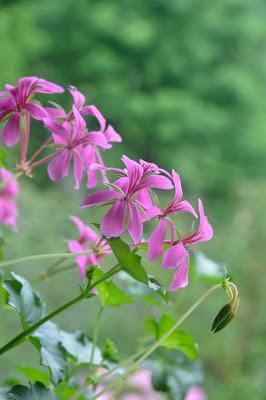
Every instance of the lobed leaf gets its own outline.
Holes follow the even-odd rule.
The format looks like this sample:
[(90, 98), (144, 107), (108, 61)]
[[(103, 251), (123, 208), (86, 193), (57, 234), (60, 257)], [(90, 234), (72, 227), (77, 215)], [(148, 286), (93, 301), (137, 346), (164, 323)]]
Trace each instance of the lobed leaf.
[(58, 400), (58, 399), (50, 390), (46, 389), (44, 385), (40, 382), (36, 382), (36, 383), (30, 386), (30, 388), (27, 387), (22, 385), (16, 385), (11, 388), (8, 392), (6, 396), (6, 400)]

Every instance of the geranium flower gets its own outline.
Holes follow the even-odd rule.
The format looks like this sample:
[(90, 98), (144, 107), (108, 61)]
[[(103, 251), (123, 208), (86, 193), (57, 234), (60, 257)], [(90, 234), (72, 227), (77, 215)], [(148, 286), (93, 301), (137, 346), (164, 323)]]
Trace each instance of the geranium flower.
[(186, 212), (192, 214), (197, 219), (197, 215), (191, 204), (187, 201), (181, 200), (183, 195), (182, 187), (180, 178), (176, 171), (172, 169), (172, 179), (174, 183), (175, 194), (173, 198), (167, 206), (161, 212), (159, 218), (159, 222), (157, 226), (151, 235), (148, 242), (148, 256), (150, 260), (154, 260), (163, 255), (163, 245), (166, 235), (167, 227), (169, 227), (171, 235), (171, 242), (174, 243), (175, 231), (174, 224), (168, 216), (170, 215), (174, 215), (180, 212)]
[(81, 205), (81, 207), (95, 206), (98, 205), (111, 204), (111, 207), (101, 222), (101, 231), (105, 236), (114, 237), (120, 237), (127, 229), (135, 244), (141, 239), (143, 229), (143, 223), (145, 211), (152, 207), (147, 190), (151, 188), (163, 189), (167, 190), (172, 188), (171, 180), (167, 177), (161, 175), (161, 171), (155, 164), (151, 164), (141, 160), (139, 164), (124, 155), (121, 159), (125, 165), (126, 169), (112, 168), (106, 168), (119, 172), (123, 176), (110, 185), (108, 190), (106, 190), (90, 194)]
[(183, 287), (187, 286), (188, 282), (188, 277), (189, 255), (187, 248), (187, 246), (210, 240), (213, 236), (213, 230), (211, 225), (208, 221), (208, 218), (205, 216), (203, 206), (201, 201), (199, 198), (198, 202), (199, 216), (199, 225), (197, 230), (193, 234), (186, 236), (182, 238), (178, 241), (173, 243), (170, 248), (166, 250), (164, 254), (162, 263), (162, 267), (166, 269), (171, 269), (179, 267), (176, 272), (173, 280), (170, 287), (170, 290), (176, 290)]
[[(6, 184), (6, 186), (0, 190), (0, 224), (11, 226), (15, 231), (16, 227), (16, 222), (18, 211), (15, 203), (15, 199), (19, 192), (19, 186), (17, 180), (15, 179)], [(3, 168), (0, 168), (0, 182), (4, 182), (9, 180), (12, 178), (12, 174), (7, 170)]]
[(102, 132), (88, 132), (86, 129), (86, 124), (83, 118), (74, 105), (72, 111), (75, 118), (71, 122), (66, 121), (62, 124), (51, 119), (44, 118), (43, 122), (46, 128), (52, 132), (53, 136), (53, 140), (58, 149), (55, 155), (48, 165), (48, 174), (51, 180), (56, 181), (68, 176), (70, 163), (73, 158), (74, 170), (75, 188), (79, 189), (81, 179), (83, 175), (83, 171), (86, 167), (86, 146), (89, 144), (97, 145), (103, 148), (111, 148)]
[(203, 389), (198, 386), (191, 386), (188, 391), (185, 397), (185, 400), (207, 400), (207, 398), (206, 394)]
[(74, 216), (70, 216), (70, 218), (76, 226), (78, 230), (79, 234), (78, 240), (69, 240), (68, 243), (69, 250), (73, 253), (86, 251), (91, 250), (91, 255), (81, 255), (76, 257), (76, 261), (79, 267), (79, 273), (81, 278), (85, 277), (86, 270), (88, 266), (93, 265), (100, 265), (101, 260), (105, 257), (111, 254), (111, 250), (106, 240), (99, 236), (88, 226), (84, 224), (82, 220), (78, 217)]
[[(38, 120), (42, 120), (44, 118), (49, 116), (45, 108), (38, 102), (34, 102), (33, 99), (34, 94), (39, 93), (49, 94), (52, 93), (60, 93), (64, 91), (62, 87), (53, 83), (37, 77), (26, 77), (19, 79), (17, 87), (10, 85), (5, 85), (6, 91), (0, 93), (0, 122), (6, 119), (8, 119), (1, 132), (1, 137), (6, 146), (11, 147), (15, 145), (19, 141), (21, 130), (23, 123), (29, 124), (29, 118), (31, 117)], [(25, 122), (23, 122), (23, 117), (25, 117)]]

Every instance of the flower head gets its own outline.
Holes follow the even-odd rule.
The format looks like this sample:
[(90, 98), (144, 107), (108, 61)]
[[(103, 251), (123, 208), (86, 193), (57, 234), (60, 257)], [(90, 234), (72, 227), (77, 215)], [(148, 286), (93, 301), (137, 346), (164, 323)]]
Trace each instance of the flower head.
[(101, 222), (101, 231), (105, 236), (114, 237), (122, 235), (127, 229), (135, 244), (141, 239), (143, 228), (143, 223), (146, 211), (152, 206), (149, 194), (147, 191), (151, 188), (166, 189), (172, 188), (171, 180), (161, 174), (161, 170), (154, 164), (150, 164), (142, 161), (138, 163), (123, 155), (122, 160), (125, 165), (125, 169), (112, 168), (123, 176), (109, 185), (109, 189), (104, 191), (93, 193), (87, 197), (81, 205), (83, 207), (93, 206), (105, 204), (111, 204), (111, 207)]
[(77, 228), (79, 233), (79, 237), (78, 240), (69, 240), (68, 243), (69, 250), (74, 253), (79, 252), (87, 251), (91, 250), (91, 254), (87, 255), (80, 255), (76, 257), (76, 261), (79, 267), (79, 273), (81, 278), (84, 278), (87, 267), (91, 265), (99, 265), (100, 261), (105, 257), (111, 254), (111, 250), (108, 244), (104, 239), (100, 237), (88, 226), (84, 224), (82, 220), (78, 217), (74, 216), (70, 216), (70, 218)]
[[(4, 186), (4, 188), (0, 190), (0, 224), (7, 225), (16, 230), (16, 222), (18, 211), (16, 206), (15, 199), (19, 192), (19, 187), (16, 179), (12, 180)], [(12, 174), (7, 170), (3, 168), (0, 168), (0, 182), (8, 181), (12, 178)]]
[(183, 287), (187, 286), (188, 282), (188, 277), (189, 255), (187, 248), (190, 244), (191, 245), (210, 240), (213, 236), (213, 230), (211, 225), (208, 221), (208, 218), (205, 216), (203, 206), (201, 201), (199, 198), (198, 202), (199, 216), (199, 225), (197, 230), (193, 233), (182, 238), (176, 242), (175, 242), (166, 250), (164, 254), (162, 263), (162, 267), (168, 269), (175, 269), (179, 267), (175, 273), (174, 278), (170, 287), (170, 290), (176, 290)]
[(8, 120), (1, 131), (1, 137), (6, 146), (11, 147), (15, 145), (19, 141), (21, 129), (24, 123), (24, 119), (27, 121), (31, 117), (38, 120), (41, 120), (49, 115), (46, 110), (39, 102), (35, 102), (33, 98), (36, 93), (50, 94), (51, 93), (60, 93), (64, 91), (63, 88), (53, 83), (37, 77), (26, 77), (19, 79), (17, 87), (10, 85), (6, 85), (6, 91), (0, 93), (0, 121)]

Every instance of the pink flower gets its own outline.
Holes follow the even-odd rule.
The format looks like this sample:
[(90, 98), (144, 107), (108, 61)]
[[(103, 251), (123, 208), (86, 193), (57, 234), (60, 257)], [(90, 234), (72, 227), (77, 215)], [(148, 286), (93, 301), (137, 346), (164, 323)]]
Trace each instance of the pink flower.
[(197, 214), (189, 202), (182, 200), (183, 193), (180, 178), (176, 171), (172, 169), (172, 179), (174, 183), (175, 194), (173, 198), (166, 208), (161, 211), (161, 215), (159, 217), (159, 222), (157, 226), (151, 235), (148, 242), (148, 256), (150, 260), (154, 260), (163, 255), (163, 245), (166, 235), (168, 225), (171, 235), (171, 241), (173, 244), (175, 234), (175, 230), (174, 225), (170, 218), (168, 218), (168, 215), (174, 215), (180, 212), (187, 212), (192, 214), (197, 219)]
[(1, 132), (1, 137), (6, 146), (11, 147), (15, 145), (19, 141), (21, 129), (23, 122), (23, 116), (25, 116), (25, 120), (28, 125), (30, 117), (39, 120), (49, 116), (46, 110), (39, 102), (34, 102), (33, 99), (34, 94), (39, 93), (43, 93), (47, 94), (52, 93), (60, 93), (64, 91), (63, 88), (53, 83), (37, 77), (25, 77), (20, 79), (19, 79), (17, 88), (11, 85), (6, 85), (6, 91), (0, 93), (0, 122), (7, 118), (7, 121)]
[[(87, 116), (91, 116), (96, 118), (99, 124), (99, 130), (93, 131), (90, 133), (103, 135), (109, 146), (104, 147), (106, 149), (112, 147), (110, 143), (113, 142), (120, 142), (122, 141), (121, 137), (109, 123), (107, 126), (106, 120), (97, 107), (93, 105), (85, 105), (85, 96), (73, 86), (69, 86), (68, 90), (71, 94), (73, 98), (73, 105), (83, 117)], [(97, 143), (89, 143), (84, 150), (84, 156), (85, 168), (87, 172), (87, 188), (92, 188), (96, 186), (98, 181), (97, 176), (97, 171), (91, 167), (93, 164), (98, 163), (102, 166), (104, 166), (100, 151), (100, 148), (104, 148)], [(50, 108), (48, 110), (50, 117), (70, 121), (75, 118), (73, 111), (68, 114), (62, 109)], [(106, 182), (105, 172), (101, 170), (103, 176), (103, 180)]]
[(149, 188), (167, 189), (172, 189), (172, 184), (169, 178), (161, 175), (161, 170), (154, 164), (147, 163), (142, 160), (138, 163), (123, 155), (122, 160), (126, 167), (124, 170), (117, 168), (109, 168), (122, 174), (122, 177), (117, 180), (112, 184), (109, 185), (109, 190), (106, 190), (90, 194), (80, 206), (83, 207), (111, 204), (111, 207), (101, 222), (101, 231), (105, 236), (114, 237), (120, 237), (127, 229), (135, 244), (141, 239), (143, 229), (143, 222), (146, 210), (152, 207), (151, 201), (148, 191)]
[(185, 397), (185, 400), (207, 400), (206, 394), (205, 393), (202, 388), (201, 388), (198, 386), (191, 386)]
[[(17, 181), (14, 179), (7, 184), (0, 192), (0, 224), (11, 226), (15, 231), (16, 227), (16, 221), (18, 213), (14, 198), (18, 195), (19, 191), (19, 187)], [(7, 170), (1, 167), (0, 172), (1, 183), (2, 182), (8, 181), (13, 175)]]
[(170, 287), (170, 290), (176, 290), (183, 287), (187, 286), (188, 282), (188, 270), (189, 254), (187, 248), (188, 245), (192, 245), (197, 243), (204, 242), (210, 240), (213, 236), (213, 231), (212, 227), (208, 221), (208, 218), (205, 216), (203, 206), (201, 201), (199, 198), (198, 202), (199, 216), (199, 225), (197, 230), (193, 234), (186, 236), (182, 238), (178, 241), (173, 243), (170, 248), (166, 250), (163, 257), (162, 266), (163, 268), (170, 269), (179, 267), (175, 273), (174, 278)]
[(74, 253), (86, 251), (91, 250), (91, 255), (81, 255), (76, 257), (76, 261), (79, 267), (79, 273), (81, 278), (84, 278), (86, 270), (89, 265), (99, 265), (100, 261), (105, 257), (111, 254), (111, 250), (109, 246), (105, 240), (97, 235), (89, 226), (85, 225), (81, 219), (75, 216), (69, 216), (76, 226), (79, 232), (79, 236), (78, 240), (72, 240), (68, 241), (68, 245), (70, 252)]
[(48, 169), (48, 174), (51, 180), (56, 181), (68, 176), (69, 172), (69, 166), (72, 159), (73, 159), (74, 167), (75, 189), (79, 189), (83, 174), (83, 171), (86, 167), (86, 146), (89, 144), (94, 144), (104, 148), (111, 148), (102, 132), (93, 132), (95, 131), (88, 132), (86, 129), (86, 124), (83, 118), (74, 105), (72, 111), (74, 117), (71, 122), (66, 121), (62, 124), (51, 119), (44, 118), (44, 126), (53, 133), (53, 139), (58, 149), (55, 156), (49, 164)]

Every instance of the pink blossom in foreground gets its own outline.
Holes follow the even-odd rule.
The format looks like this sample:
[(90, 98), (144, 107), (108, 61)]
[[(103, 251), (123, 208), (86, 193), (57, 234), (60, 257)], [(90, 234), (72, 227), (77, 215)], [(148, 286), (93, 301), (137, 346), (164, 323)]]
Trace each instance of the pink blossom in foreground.
[(78, 240), (69, 240), (68, 243), (69, 251), (73, 253), (87, 251), (91, 250), (91, 255), (81, 255), (76, 257), (76, 261), (79, 267), (79, 273), (81, 278), (85, 277), (86, 270), (88, 266), (93, 265), (99, 265), (102, 259), (107, 256), (111, 254), (111, 250), (109, 246), (105, 240), (97, 235), (90, 227), (84, 224), (82, 220), (78, 217), (74, 216), (70, 216), (70, 218), (76, 226), (78, 230), (79, 234)]
[[(16, 222), (18, 211), (15, 203), (15, 199), (19, 192), (19, 185), (15, 179), (6, 184), (4, 188), (0, 190), (0, 224), (11, 226), (14, 229), (16, 229)], [(0, 168), (0, 183), (7, 181), (12, 177), (12, 173), (7, 170), (3, 168)]]
[(172, 282), (169, 290), (176, 290), (183, 287), (187, 286), (188, 282), (188, 277), (189, 255), (187, 248), (187, 246), (210, 240), (213, 236), (213, 230), (211, 225), (208, 221), (208, 218), (205, 216), (203, 206), (201, 201), (199, 198), (198, 202), (199, 216), (199, 224), (198, 228), (194, 233), (184, 237), (179, 240), (171, 245), (171, 247), (166, 250), (164, 254), (162, 263), (162, 267), (166, 269), (174, 269), (179, 266), (175, 274)]
[(167, 177), (161, 175), (161, 171), (155, 164), (151, 164), (141, 160), (138, 164), (126, 156), (122, 156), (122, 160), (125, 165), (126, 169), (113, 168), (109, 168), (120, 173), (123, 176), (117, 180), (112, 184), (108, 185), (110, 189), (90, 194), (80, 206), (84, 207), (102, 205), (111, 205), (110, 210), (106, 213), (101, 222), (101, 231), (105, 236), (112, 237), (119, 237), (127, 230), (135, 243), (139, 242), (142, 236), (143, 228), (143, 223), (146, 213), (152, 206), (148, 190), (151, 188), (163, 189), (167, 190), (172, 188), (171, 180)]
[(184, 400), (207, 400), (207, 398), (206, 394), (203, 389), (198, 386), (192, 386), (187, 393)]
[(51, 180), (56, 181), (68, 176), (70, 163), (73, 158), (74, 170), (75, 188), (79, 189), (83, 174), (83, 171), (86, 167), (86, 146), (90, 144), (99, 146), (103, 148), (111, 148), (102, 132), (88, 132), (86, 129), (86, 124), (83, 118), (74, 105), (72, 111), (74, 116), (71, 122), (66, 121), (62, 124), (51, 119), (46, 118), (43, 120), (46, 128), (52, 132), (53, 136), (53, 140), (58, 150), (57, 151), (54, 157), (50, 162), (48, 168), (48, 174)]
[(50, 94), (53, 93), (60, 93), (64, 91), (63, 88), (53, 83), (37, 77), (26, 77), (19, 79), (17, 87), (8, 84), (5, 86), (6, 91), (0, 93), (0, 122), (6, 119), (8, 119), (1, 131), (1, 137), (6, 146), (11, 147), (15, 145), (19, 140), (21, 131), (21, 127), (23, 124), (23, 117), (25, 117), (25, 122), (28, 126), (30, 117), (39, 120), (49, 116), (46, 110), (39, 102), (34, 102), (33, 97), (36, 93)]
[(154, 260), (163, 255), (163, 246), (167, 231), (167, 227), (169, 228), (171, 236), (171, 243), (175, 242), (174, 241), (175, 235), (175, 231), (174, 224), (168, 216), (170, 215), (174, 215), (180, 212), (186, 212), (191, 214), (197, 219), (197, 215), (194, 209), (190, 203), (181, 199), (183, 195), (181, 181), (179, 176), (174, 169), (172, 172), (172, 179), (174, 183), (175, 194), (173, 198), (169, 204), (161, 211), (159, 218), (159, 222), (157, 226), (151, 235), (148, 242), (148, 256), (150, 260)]
[[(84, 117), (87, 116), (91, 116), (97, 119), (100, 129), (89, 133), (96, 135), (104, 135), (105, 139), (109, 146), (102, 147), (101, 144), (93, 142), (88, 143), (84, 150), (84, 166), (87, 172), (88, 179), (87, 180), (87, 188), (92, 188), (96, 186), (98, 181), (97, 176), (97, 171), (90, 167), (94, 164), (97, 163), (104, 166), (100, 151), (102, 149), (112, 148), (111, 143), (114, 142), (120, 142), (122, 141), (121, 137), (114, 129), (111, 125), (106, 123), (106, 120), (97, 107), (93, 105), (85, 105), (85, 96), (72, 85), (68, 89), (73, 98), (73, 105), (78, 112)], [(53, 108), (49, 108), (48, 111), (51, 118), (56, 119), (60, 119), (64, 121), (71, 121), (76, 118), (72, 110), (68, 115), (63, 109)], [(102, 170), (103, 179), (105, 180), (105, 172)]]

